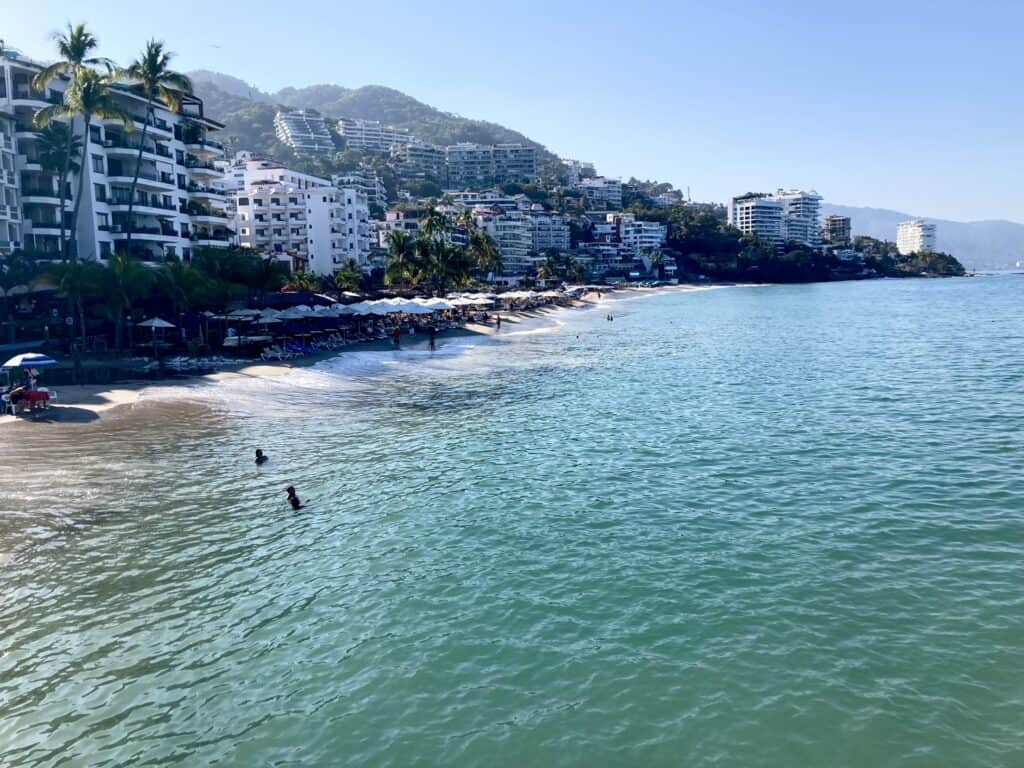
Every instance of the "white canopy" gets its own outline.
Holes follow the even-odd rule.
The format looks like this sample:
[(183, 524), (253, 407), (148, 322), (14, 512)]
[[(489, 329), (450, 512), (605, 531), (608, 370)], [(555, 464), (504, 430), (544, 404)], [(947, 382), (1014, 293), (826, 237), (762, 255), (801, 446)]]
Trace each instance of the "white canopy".
[(147, 327), (155, 329), (158, 328), (167, 329), (176, 327), (175, 325), (158, 317), (145, 320), (136, 324), (139, 327)]

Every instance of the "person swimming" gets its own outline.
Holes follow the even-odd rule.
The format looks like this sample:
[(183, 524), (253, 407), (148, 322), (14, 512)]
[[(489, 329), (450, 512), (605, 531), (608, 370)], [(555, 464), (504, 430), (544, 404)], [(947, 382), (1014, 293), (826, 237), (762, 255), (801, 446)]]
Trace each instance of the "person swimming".
[(268, 459), (268, 457), (264, 455), (262, 449), (255, 449), (255, 464), (260, 465), (264, 464)]
[(286, 490), (289, 502), (294, 510), (299, 510), (303, 506), (295, 490), (294, 486), (289, 486)]

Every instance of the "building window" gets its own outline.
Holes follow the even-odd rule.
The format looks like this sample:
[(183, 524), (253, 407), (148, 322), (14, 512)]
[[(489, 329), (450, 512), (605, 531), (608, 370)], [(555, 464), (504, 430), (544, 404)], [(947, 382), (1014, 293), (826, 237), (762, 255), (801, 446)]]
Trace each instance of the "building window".
[(238, 200), (238, 205), (242, 206), (244, 205), (245, 206), (249, 205), (249, 199), (246, 197), (240, 197)]
[(100, 253), (100, 258), (106, 259), (111, 256), (111, 242), (102, 241), (99, 243)]
[(92, 165), (92, 171), (99, 173), (104, 173), (104, 160), (103, 156), (99, 155), (91, 155)]
[(102, 136), (100, 127), (93, 124), (90, 128), (90, 138), (91, 142), (96, 143), (102, 143)]
[(240, 234), (244, 236), (250, 235), (249, 234), (249, 229), (244, 227), (240, 229)]
[(106, 195), (106, 186), (101, 184), (94, 184), (94, 189), (95, 199), (99, 202), (105, 202), (107, 198)]

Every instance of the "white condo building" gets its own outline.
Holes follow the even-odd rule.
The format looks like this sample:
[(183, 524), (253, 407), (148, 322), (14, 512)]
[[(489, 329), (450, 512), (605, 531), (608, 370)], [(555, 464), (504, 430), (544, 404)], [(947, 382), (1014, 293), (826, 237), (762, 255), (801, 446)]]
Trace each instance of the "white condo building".
[(822, 240), (822, 232), (820, 218), (820, 206), (822, 197), (813, 191), (807, 192), (799, 190), (785, 190), (779, 189), (773, 197), (783, 205), (784, 227), (784, 238), (787, 242), (794, 241), (811, 248), (820, 247)]
[(507, 275), (517, 275), (526, 273), (533, 263), (530, 255), (533, 248), (533, 227), (530, 217), (523, 212), (515, 211), (505, 212), (495, 209), (475, 209), (474, 218), (479, 229), (491, 236), (498, 245), (503, 264), (503, 273)]
[(785, 238), (783, 203), (764, 194), (753, 193), (731, 198), (727, 211), (728, 224), (746, 234), (756, 235), (762, 239), (774, 245), (781, 245)]
[(667, 236), (668, 226), (657, 222), (637, 220), (634, 214), (608, 214), (607, 221), (616, 227), (616, 236), (622, 252), (634, 257), (660, 249), (664, 244)]
[(381, 122), (343, 117), (337, 121), (337, 130), (345, 142), (346, 148), (367, 151), (387, 155), (390, 151), (392, 146), (416, 142), (414, 137), (407, 131), (381, 125)]
[(380, 177), (369, 171), (361, 171), (361, 172), (333, 175), (331, 181), (334, 186), (341, 189), (349, 188), (358, 190), (366, 196), (368, 204), (377, 206), (383, 209), (387, 207), (387, 195), (385, 186)]
[(448, 189), (482, 188), (496, 183), (517, 182), (529, 183), (537, 180), (536, 161), (536, 148), (532, 146), (513, 144), (483, 145), (471, 143), (459, 143), (445, 148), (445, 159)]
[(925, 252), (934, 252), (936, 248), (936, 225), (920, 219), (916, 219), (899, 223), (897, 231), (897, 249), (901, 255), (907, 255)]
[[(253, 181), (234, 193), (234, 207), (239, 245), (290, 263), (293, 269), (306, 270), (319, 275), (331, 275), (351, 258), (356, 260), (361, 268), (369, 268), (370, 234), (369, 210), (366, 195), (353, 188), (337, 189), (326, 179), (299, 173), (275, 164), (262, 168), (254, 168)], [(277, 177), (298, 179), (299, 183), (284, 182)], [(267, 178), (257, 178), (262, 172)]]
[(570, 247), (570, 226), (564, 217), (558, 214), (551, 214), (535, 209), (530, 212), (530, 221), (532, 233), (532, 251), (541, 254), (550, 249), (554, 249), (561, 252), (568, 251)]
[(575, 187), (582, 195), (586, 209), (594, 211), (602, 211), (619, 210), (622, 206), (622, 187), (621, 180), (601, 177), (583, 179)]
[(566, 174), (568, 183), (570, 187), (575, 187), (585, 178), (592, 178), (597, 176), (595, 165), (591, 162), (572, 159), (563, 159), (563, 163), (566, 167)]
[(287, 112), (279, 112), (275, 115), (274, 124), (277, 137), (281, 142), (289, 146), (299, 155), (310, 155), (321, 154), (336, 151), (336, 146), (323, 117), (314, 110), (295, 110)]
[(222, 184), (226, 190), (237, 190), (249, 188), (259, 182), (275, 182), (301, 189), (325, 186), (332, 184), (324, 178), (290, 169), (276, 161), (254, 157), (249, 153), (240, 153), (236, 158), (225, 170)]
[(172, 113), (158, 104), (153, 118), (148, 125), (134, 201), (129, 201), (147, 103), (134, 92), (116, 86), (110, 90), (116, 105), (134, 118), (134, 132), (126, 132), (120, 121), (95, 120), (83, 142), (81, 172), (70, 174), (63, 210), (57, 185), (58, 174), (42, 163), (40, 136), (32, 121), (37, 110), (62, 101), (66, 80), (57, 78), (42, 94), (32, 88), (32, 78), (45, 66), (10, 48), (0, 51), (0, 255), (20, 248), (39, 258), (56, 258), (60, 252), (61, 217), (69, 224), (81, 180), (82, 192), (75, 236), (77, 255), (83, 259), (104, 259), (125, 245), (129, 203), (132, 208), (132, 254), (142, 259), (159, 261), (172, 256), (188, 260), (196, 246), (229, 246), (234, 233), (230, 229), (217, 161), (224, 156), (224, 147), (210, 136), (224, 126), (204, 116), (201, 99), (185, 96), (180, 113)]

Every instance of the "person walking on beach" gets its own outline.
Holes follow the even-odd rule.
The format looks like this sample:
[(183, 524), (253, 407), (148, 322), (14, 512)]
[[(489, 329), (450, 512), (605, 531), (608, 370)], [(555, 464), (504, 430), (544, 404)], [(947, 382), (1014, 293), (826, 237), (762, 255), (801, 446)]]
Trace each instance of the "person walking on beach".
[(501, 318), (500, 314), (496, 314), (496, 330), (500, 330), (501, 326)]
[(262, 449), (255, 449), (255, 464), (260, 465), (264, 464), (268, 459), (268, 457), (264, 455)]
[(288, 495), (288, 499), (294, 511), (302, 508), (302, 504), (295, 490), (294, 486), (289, 486), (286, 490)]
[(401, 330), (397, 325), (392, 332), (393, 347), (396, 349), (400, 348)]
[(428, 328), (429, 349), (432, 351), (436, 349), (436, 341), (437, 329), (432, 323)]

